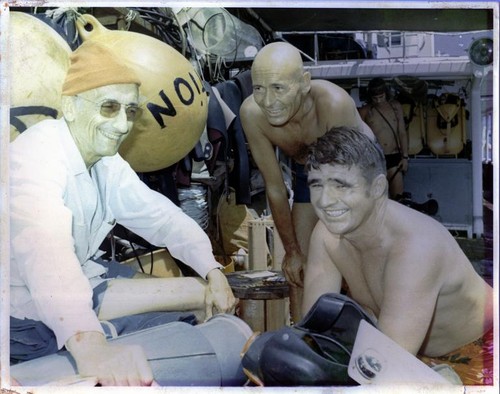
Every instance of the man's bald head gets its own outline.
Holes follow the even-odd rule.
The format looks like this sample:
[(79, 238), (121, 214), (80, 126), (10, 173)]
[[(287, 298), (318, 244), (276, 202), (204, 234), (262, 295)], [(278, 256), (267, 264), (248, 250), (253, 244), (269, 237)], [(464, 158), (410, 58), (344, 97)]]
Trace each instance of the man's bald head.
[(285, 124), (299, 113), (306, 98), (310, 91), (311, 85), (310, 73), (304, 71), (300, 52), (293, 46), (287, 43), (277, 42), (266, 45), (260, 50), (253, 63), (251, 72), (253, 88), (253, 100), (260, 107), (270, 124), (277, 127)]
[(288, 43), (282, 42), (274, 42), (265, 46), (259, 51), (254, 60), (252, 67), (252, 71), (259, 69), (266, 69), (271, 68), (275, 70), (280, 70), (286, 73), (287, 75), (299, 78), (302, 77), (303, 72), (303, 62), (300, 53), (296, 47)]

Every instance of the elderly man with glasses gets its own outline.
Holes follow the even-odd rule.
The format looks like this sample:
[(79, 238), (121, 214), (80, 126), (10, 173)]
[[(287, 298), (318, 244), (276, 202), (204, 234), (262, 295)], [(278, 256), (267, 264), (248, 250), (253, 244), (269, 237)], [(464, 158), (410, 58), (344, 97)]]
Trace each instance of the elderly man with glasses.
[[(63, 87), (62, 107), (63, 119), (42, 121), (27, 130), (11, 143), (10, 157), (11, 241), (11, 362), (47, 355), (66, 347), (75, 361), (79, 375), (96, 377), (100, 385), (151, 385), (154, 377), (143, 351), (139, 346), (116, 345), (107, 341), (100, 321), (149, 312), (199, 310), (208, 317), (214, 311), (233, 313), (236, 301), (225, 277), (213, 256), (211, 244), (206, 234), (195, 222), (164, 196), (149, 189), (118, 153), (118, 149), (130, 132), (136, 117), (140, 116), (139, 95), (140, 81), (135, 72), (104, 45), (87, 40), (71, 56), (71, 62)], [(183, 278), (180, 286), (165, 278), (139, 278), (137, 273), (117, 263), (103, 261), (98, 258), (100, 245), (117, 222), (156, 246), (167, 247), (172, 255), (190, 266), (199, 274), (201, 278)], [(47, 334), (30, 337), (32, 332)]]

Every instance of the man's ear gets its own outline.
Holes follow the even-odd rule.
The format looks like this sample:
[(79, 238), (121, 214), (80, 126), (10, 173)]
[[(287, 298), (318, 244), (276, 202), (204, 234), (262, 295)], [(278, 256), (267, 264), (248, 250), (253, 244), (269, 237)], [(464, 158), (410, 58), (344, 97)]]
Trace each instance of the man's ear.
[(309, 93), (309, 92), (311, 88), (311, 76), (310, 72), (307, 71), (303, 73), (303, 84), (302, 91), (304, 94)]
[(75, 117), (76, 117), (76, 110), (74, 101), (75, 101), (74, 97), (70, 96), (62, 96), (61, 101), (61, 107), (62, 113), (66, 121), (70, 122), (74, 121)]
[(377, 198), (377, 199), (387, 194), (388, 184), (386, 176), (383, 174), (379, 174), (372, 182), (371, 188), (370, 192), (371, 192), (372, 197)]

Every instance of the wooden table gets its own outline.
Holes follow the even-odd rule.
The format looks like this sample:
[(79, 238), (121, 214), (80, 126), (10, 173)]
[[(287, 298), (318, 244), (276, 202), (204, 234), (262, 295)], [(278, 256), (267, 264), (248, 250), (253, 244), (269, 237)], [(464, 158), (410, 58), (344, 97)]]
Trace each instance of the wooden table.
[(253, 331), (261, 332), (275, 330), (289, 324), (289, 286), (285, 279), (281, 271), (238, 271), (226, 274), (229, 283), (235, 296), (240, 299), (237, 315), (251, 327)]

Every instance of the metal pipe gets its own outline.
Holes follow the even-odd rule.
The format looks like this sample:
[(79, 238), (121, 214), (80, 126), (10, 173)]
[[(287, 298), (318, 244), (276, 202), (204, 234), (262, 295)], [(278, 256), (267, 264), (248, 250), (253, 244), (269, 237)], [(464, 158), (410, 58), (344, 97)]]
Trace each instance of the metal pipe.
[(258, 21), (265, 30), (272, 33), (273, 31), (271, 27), (252, 9), (250, 8), (246, 8), (247, 12)]
[(472, 81), (471, 98), (471, 129), (472, 151), (472, 194), (473, 234), (477, 237), (482, 236), (484, 231), (483, 212), (483, 193), (482, 170), (482, 121), (481, 98), (481, 88), (483, 77), (482, 72), (481, 75), (473, 75)]

